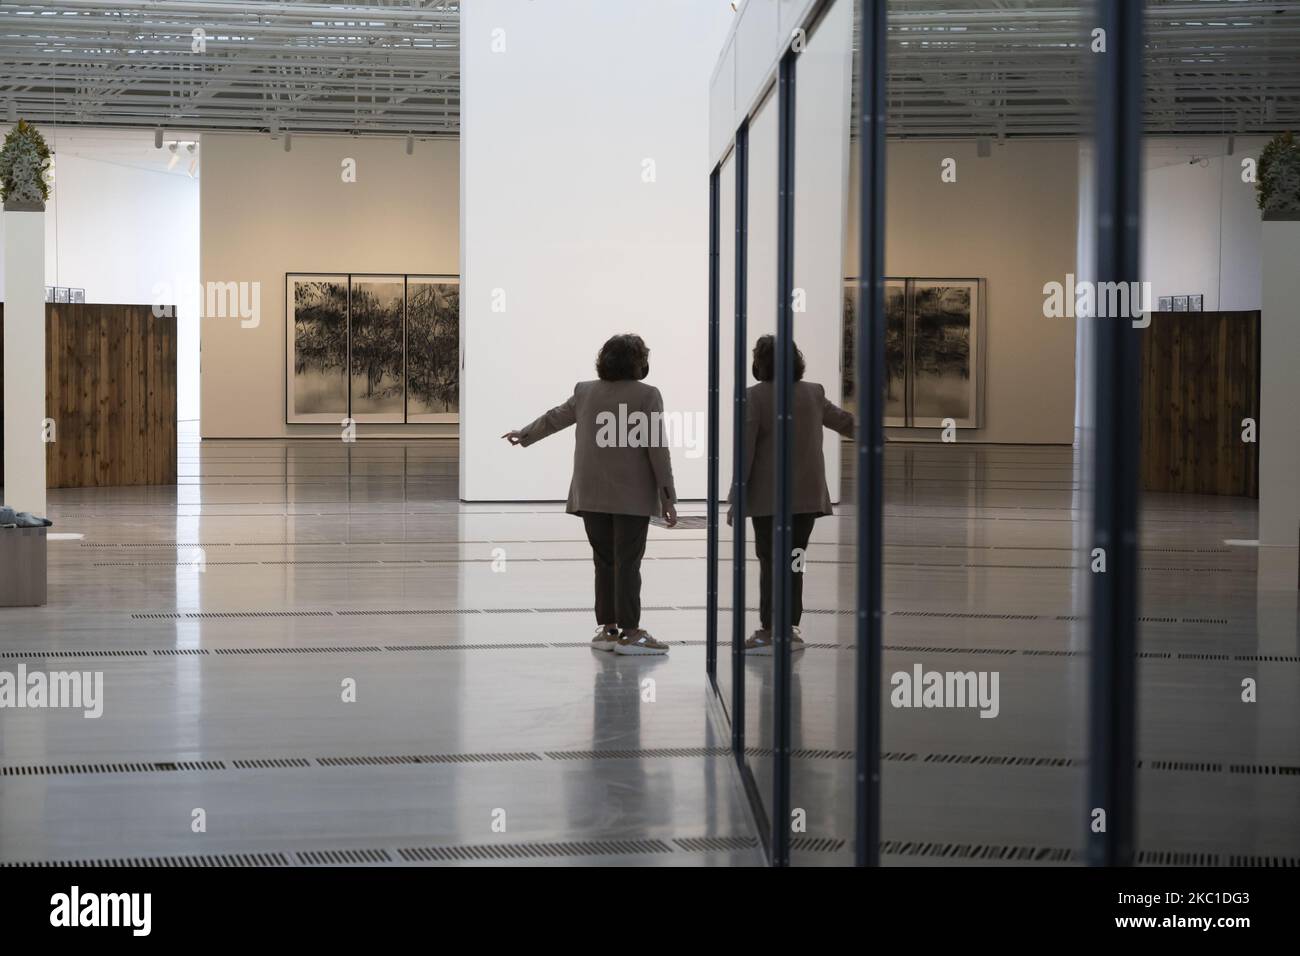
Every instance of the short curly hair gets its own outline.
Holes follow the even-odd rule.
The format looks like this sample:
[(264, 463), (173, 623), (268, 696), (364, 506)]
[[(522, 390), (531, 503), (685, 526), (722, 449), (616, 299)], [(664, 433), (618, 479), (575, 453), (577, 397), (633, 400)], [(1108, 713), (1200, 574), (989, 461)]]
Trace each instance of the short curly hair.
[(599, 352), (596, 363), (596, 370), (600, 379), (605, 381), (642, 380), (649, 374), (649, 350), (643, 339), (637, 334), (627, 333), (613, 336), (604, 343)]
[[(775, 372), (775, 344), (773, 335), (769, 334), (759, 338), (753, 349), (752, 374), (757, 381), (764, 382), (773, 381)], [(804, 377), (806, 366), (803, 354), (792, 341), (791, 345), (794, 352), (794, 381), (800, 381)]]

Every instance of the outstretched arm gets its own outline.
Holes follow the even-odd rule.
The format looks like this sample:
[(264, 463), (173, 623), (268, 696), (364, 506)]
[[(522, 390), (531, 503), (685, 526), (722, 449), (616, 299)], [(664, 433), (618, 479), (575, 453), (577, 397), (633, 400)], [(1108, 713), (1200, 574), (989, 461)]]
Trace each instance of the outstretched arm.
[(553, 408), (522, 429), (509, 432), (502, 436), (512, 443), (526, 447), (556, 432), (573, 425), (576, 420), (576, 391), (566, 402)]
[(825, 426), (849, 438), (855, 437), (855, 420), (853, 414), (838, 406), (827, 398), (823, 390), (822, 400), (823, 422)]

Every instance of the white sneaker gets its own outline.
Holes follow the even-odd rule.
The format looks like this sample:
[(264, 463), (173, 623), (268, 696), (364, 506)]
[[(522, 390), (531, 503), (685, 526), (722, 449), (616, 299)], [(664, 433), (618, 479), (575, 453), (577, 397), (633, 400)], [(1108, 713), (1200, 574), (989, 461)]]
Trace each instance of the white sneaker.
[(638, 630), (634, 632), (624, 632), (624, 636), (619, 639), (614, 649), (616, 654), (625, 655), (664, 655), (668, 653), (668, 645), (655, 639), (648, 631)]
[(611, 631), (602, 626), (598, 626), (594, 637), (591, 642), (591, 646), (593, 650), (604, 651), (609, 652), (614, 650), (619, 640), (619, 632), (616, 630)]
[(796, 652), (805, 650), (807, 646), (801, 636), (801, 630), (799, 626), (793, 624), (792, 629), (791, 648), (792, 652)]

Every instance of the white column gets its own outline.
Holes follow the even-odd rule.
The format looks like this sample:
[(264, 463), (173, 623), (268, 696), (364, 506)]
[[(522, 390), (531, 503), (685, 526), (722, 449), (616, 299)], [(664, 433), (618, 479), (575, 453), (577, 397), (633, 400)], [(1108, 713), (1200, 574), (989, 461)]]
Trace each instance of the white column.
[(1300, 379), (1295, 366), (1300, 352), (1300, 270), (1295, 267), (1300, 258), (1300, 221), (1267, 221), (1263, 223), (1262, 262), (1263, 286), (1261, 332), (1261, 367), (1259, 441), (1259, 535), (1261, 547), (1297, 548), (1300, 531), (1300, 426), (1295, 418), (1300, 408)]
[(20, 511), (27, 511), (42, 516), (46, 515), (46, 449), (43, 437), (43, 423), (46, 416), (45, 388), (45, 305), (44, 301), (45, 211), (4, 211), (4, 503)]

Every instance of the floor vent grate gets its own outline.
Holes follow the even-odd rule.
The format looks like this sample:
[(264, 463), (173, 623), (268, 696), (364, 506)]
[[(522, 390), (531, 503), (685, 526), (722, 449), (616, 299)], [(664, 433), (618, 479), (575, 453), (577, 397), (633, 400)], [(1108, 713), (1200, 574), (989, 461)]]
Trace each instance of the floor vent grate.
[(1300, 766), (1251, 764), (1230, 764), (1227, 771), (1234, 774), (1294, 776), (1300, 775)]
[(207, 655), (211, 652), (207, 649), (195, 648), (170, 648), (168, 649), (154, 649), (153, 654), (161, 656), (196, 656)]
[(618, 759), (695, 757), (726, 756), (730, 754), (729, 747), (711, 747), (661, 748), (637, 749), (612, 749), (569, 751), (545, 751), (545, 756), (554, 760), (585, 760)]
[(1151, 760), (1144, 762), (1145, 766), (1153, 770), (1210, 773), (1219, 773), (1223, 771), (1222, 763), (1186, 761)]
[(1071, 767), (1079, 765), (1078, 761), (1068, 757), (1016, 756), (971, 754), (928, 754), (923, 758), (924, 763), (1000, 766), (1043, 767)]
[(480, 610), (465, 608), (440, 608), (436, 609), (381, 609), (365, 610), (361, 609), (343, 610), (335, 612), (338, 616), (415, 616), (438, 615), (479, 614)]
[(238, 769), (272, 769), (305, 768), (311, 766), (311, 762), (303, 758), (281, 758), (277, 759), (247, 759), (231, 761), (231, 767)]
[(830, 853), (838, 852), (845, 847), (846, 841), (842, 839), (828, 838), (797, 837), (790, 840), (790, 850), (797, 852)]
[(943, 647), (938, 647), (915, 645), (884, 645), (883, 650), (926, 653), (948, 653), (998, 655), (1002, 656), (1013, 655), (1019, 653), (1018, 649), (981, 647), (977, 648)]
[(1263, 856), (1259, 855), (1238, 855), (1234, 854), (1227, 857), (1227, 865), (1231, 867), (1300, 867), (1300, 857)]
[(1300, 656), (1290, 655), (1235, 655), (1233, 659), (1237, 661), (1270, 662), (1280, 662), (1293, 663), (1300, 662)]
[(672, 848), (661, 840), (617, 840), (613, 841), (582, 841), (562, 842), (404, 848), (397, 850), (401, 859), (407, 862), (439, 862), (547, 858), (575, 856), (609, 856), (654, 853), (672, 853)]
[(289, 866), (291, 861), (283, 853), (240, 853), (202, 856), (165, 856), (161, 857), (58, 860), (27, 862), (0, 862), (0, 867), (23, 867), (46, 868), (64, 867), (165, 868), (194, 867), (219, 868)]
[(1218, 854), (1206, 852), (1156, 851), (1139, 851), (1136, 855), (1135, 861), (1138, 865), (1155, 866), (1185, 866), (1208, 867), (1218, 866), (1220, 863)]
[(481, 643), (467, 644), (453, 644), (435, 645), (431, 644), (417, 645), (385, 646), (384, 650), (397, 652), (406, 651), (476, 650), (523, 649), (547, 649), (549, 645), (542, 643), (507, 643), (493, 644)]
[(27, 659), (94, 658), (132, 658), (147, 657), (150, 653), (145, 650), (110, 650), (96, 649), (62, 650), (48, 650), (14, 651), (0, 652), (0, 658), (9, 659)]
[(1196, 653), (1191, 653), (1181, 652), (1177, 654), (1179, 660), (1201, 660), (1224, 661), (1230, 660), (1230, 656), (1226, 654)]
[(1072, 862), (1078, 857), (1076, 851), (1070, 848), (1056, 848), (1052, 847), (896, 841), (881, 841), (880, 850), (881, 854), (959, 859), (1009, 860), (1025, 862), (1065, 863)]
[(718, 837), (674, 838), (672, 842), (682, 849), (691, 852), (724, 852), (757, 848), (759, 844), (757, 838), (750, 836), (728, 836)]
[(391, 863), (393, 859), (389, 852), (383, 849), (346, 849), (344, 850), (330, 850), (298, 851), (295, 855), (301, 864), (310, 866), (331, 865), (351, 865), (371, 863)]
[(375, 646), (341, 646), (337, 647), (294, 647), (272, 648), (259, 647), (255, 648), (225, 648), (215, 649), (214, 653), (220, 655), (274, 655), (297, 654), (341, 653), (364, 652), (381, 652), (382, 648)]

